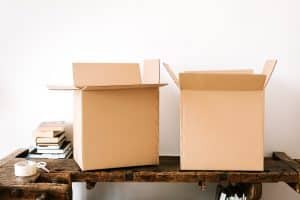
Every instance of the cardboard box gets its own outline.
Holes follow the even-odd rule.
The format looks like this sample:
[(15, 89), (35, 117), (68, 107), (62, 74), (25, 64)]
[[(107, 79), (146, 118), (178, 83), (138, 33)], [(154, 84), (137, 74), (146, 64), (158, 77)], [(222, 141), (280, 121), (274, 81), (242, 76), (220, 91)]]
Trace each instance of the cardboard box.
[(276, 60), (268, 60), (265, 64), (264, 69), (262, 74), (254, 74), (252, 70), (207, 71), (194, 71), (179, 73), (179, 81), (168, 64), (164, 65), (177, 86), (179, 87), (181, 92), (180, 107), (180, 148), (181, 170), (236, 170), (259, 171), (263, 170), (264, 154), (263, 142), (264, 134), (264, 110), (265, 88), (276, 64)]
[(146, 165), (155, 165), (159, 163), (159, 87), (166, 84), (159, 84), (159, 60), (144, 60), (144, 70), (143, 81), (141, 80), (139, 64), (133, 63), (74, 63), (73, 68), (74, 86), (67, 87), (63, 86), (49, 86), (49, 89), (56, 90), (74, 90), (74, 127), (73, 131), (74, 153), (74, 158), (82, 170), (89, 170)]

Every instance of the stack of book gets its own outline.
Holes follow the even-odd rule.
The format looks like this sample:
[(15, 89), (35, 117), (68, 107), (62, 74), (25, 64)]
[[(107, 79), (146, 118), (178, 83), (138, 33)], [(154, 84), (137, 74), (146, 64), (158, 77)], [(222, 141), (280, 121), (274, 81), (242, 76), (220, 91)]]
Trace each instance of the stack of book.
[(29, 152), (28, 157), (31, 158), (48, 158), (53, 159), (66, 158), (70, 158), (72, 155), (72, 147), (71, 142), (66, 140), (65, 133), (65, 123), (60, 121), (56, 121), (58, 122), (44, 122), (40, 124), (38, 128), (34, 131), (33, 135), (35, 140), (35, 147)]

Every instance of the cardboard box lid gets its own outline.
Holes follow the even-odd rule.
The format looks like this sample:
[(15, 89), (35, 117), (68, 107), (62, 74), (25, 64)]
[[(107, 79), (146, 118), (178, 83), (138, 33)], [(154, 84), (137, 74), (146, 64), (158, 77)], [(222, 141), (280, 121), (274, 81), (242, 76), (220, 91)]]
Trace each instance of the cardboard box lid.
[(139, 64), (137, 63), (73, 63), (73, 72), (74, 86), (52, 85), (48, 85), (48, 90), (102, 90), (121, 89), (140, 88), (159, 87), (167, 84), (160, 84), (160, 63), (159, 59), (154, 59), (150, 60), (144, 60), (143, 83), (141, 79)]
[(217, 71), (191, 71), (179, 73), (179, 80), (168, 64), (164, 63), (164, 66), (176, 85), (181, 89), (198, 90), (263, 90), (266, 86), (276, 65), (277, 60), (266, 60), (262, 74), (254, 74), (253, 71), (248, 69), (244, 70), (239, 70)]
[(73, 63), (73, 75), (74, 85), (78, 87), (90, 86), (111, 85), (118, 85), (137, 84), (141, 83), (140, 71), (138, 63)]
[(47, 88), (50, 90), (82, 90), (86, 91), (103, 90), (110, 90), (125, 89), (144, 88), (154, 88), (164, 86), (168, 84), (160, 83), (162, 84), (136, 84), (118, 85), (113, 85), (95, 86), (87, 86), (79, 87), (64, 85), (47, 85)]

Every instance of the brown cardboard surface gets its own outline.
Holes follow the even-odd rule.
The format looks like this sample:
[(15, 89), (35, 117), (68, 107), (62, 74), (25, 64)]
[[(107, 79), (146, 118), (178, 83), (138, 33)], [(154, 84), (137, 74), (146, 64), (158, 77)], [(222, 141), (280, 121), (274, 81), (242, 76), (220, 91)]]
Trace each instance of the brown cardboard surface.
[(181, 97), (181, 169), (186, 170), (263, 170), (263, 140), (264, 118), (264, 91), (214, 91), (182, 90)]
[(48, 89), (55, 90), (70, 90), (74, 91), (74, 125), (73, 130), (74, 158), (82, 170), (89, 170), (146, 165), (153, 165), (158, 164), (159, 152), (158, 153), (159, 133), (159, 87), (167, 84), (159, 84), (159, 74), (159, 60), (145, 60), (146, 70), (144, 74), (147, 83), (141, 83), (139, 66), (137, 64), (117, 63), (77, 63), (73, 64), (75, 86), (48, 86)]
[(144, 60), (143, 73), (143, 83), (157, 84), (160, 83), (160, 60), (158, 59), (154, 59), (150, 60)]
[(141, 82), (139, 65), (134, 63), (73, 63), (73, 70), (74, 82), (75, 86), (100, 85), (112, 85), (140, 84)]
[(181, 91), (180, 114), (180, 144), (181, 170), (234, 170), (257, 171), (263, 170), (263, 163), (264, 151), (263, 147), (264, 129), (264, 89), (268, 82), (276, 64), (277, 60), (270, 60), (265, 63), (263, 74), (253, 74), (251, 70), (217, 71), (200, 71), (184, 72), (179, 75), (179, 82), (169, 65), (164, 64), (167, 71)]
[(83, 166), (82, 147), (82, 142), (81, 142), (83, 137), (82, 132), (82, 108), (83, 110), (82, 103), (82, 91), (78, 90), (77, 90), (73, 92), (74, 98), (74, 103), (73, 126), (73, 156), (79, 166)]
[(143, 88), (155, 88), (167, 85), (165, 84), (130, 84), (126, 85), (116, 85), (100, 86), (87, 86), (83, 88), (81, 89), (83, 90), (111, 90), (126, 89)]
[(235, 73), (240, 74), (252, 74), (254, 73), (253, 69), (239, 69), (237, 70), (234, 69), (230, 70), (209, 70), (193, 71), (184, 71), (184, 73), (232, 73), (237, 74)]
[(266, 76), (264, 75), (242, 74), (238, 74), (208, 73), (180, 73), (179, 75), (180, 89), (186, 89), (209, 90), (263, 90)]
[(151, 165), (158, 164), (158, 148), (159, 134), (158, 117), (159, 113), (158, 108), (158, 88), (139, 88), (134, 89), (95, 91), (82, 91), (82, 130), (74, 134), (74, 141), (82, 144), (82, 148), (77, 147), (73, 150), (79, 151), (78, 154), (82, 154), (80, 158), (76, 157), (76, 160), (83, 170), (88, 170), (129, 166), (144, 165)]
[(114, 90), (123, 89), (142, 88), (152, 88), (166, 86), (167, 84), (162, 83), (160, 84), (136, 84), (118, 85), (112, 85), (94, 86), (83, 86), (81, 87), (69, 86), (53, 85), (49, 85), (47, 86), (49, 90), (63, 90), (61, 91), (67, 90), (65, 91), (72, 90), (70, 91), (79, 90)]

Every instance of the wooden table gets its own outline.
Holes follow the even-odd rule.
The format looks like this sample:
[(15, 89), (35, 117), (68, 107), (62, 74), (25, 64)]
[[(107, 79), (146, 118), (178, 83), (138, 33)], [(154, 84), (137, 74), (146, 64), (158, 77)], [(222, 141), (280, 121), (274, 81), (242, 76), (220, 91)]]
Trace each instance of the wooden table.
[(232, 184), (242, 184), (246, 188), (249, 195), (249, 199), (260, 199), (261, 193), (261, 183), (285, 182), (297, 192), (300, 193), (300, 160), (292, 159), (284, 153), (280, 152), (274, 152), (272, 158), (265, 158), (265, 170), (261, 172), (222, 171), (181, 171), (179, 168), (179, 157), (160, 157), (160, 166), (136, 167), (102, 170), (90, 171), (81, 171), (76, 162), (72, 159), (31, 159), (38, 161), (44, 161), (48, 163), (47, 167), (51, 173), (45, 173), (41, 171), (36, 176), (27, 178), (15, 178), (13, 164), (24, 159), (29, 150), (25, 149), (19, 149), (6, 157), (0, 161), (0, 199), (72, 199), (72, 182), (87, 182), (87, 189), (92, 189), (97, 182), (179, 182), (198, 183), (200, 188), (204, 189), (207, 183)]

